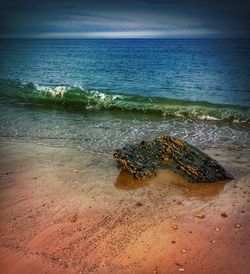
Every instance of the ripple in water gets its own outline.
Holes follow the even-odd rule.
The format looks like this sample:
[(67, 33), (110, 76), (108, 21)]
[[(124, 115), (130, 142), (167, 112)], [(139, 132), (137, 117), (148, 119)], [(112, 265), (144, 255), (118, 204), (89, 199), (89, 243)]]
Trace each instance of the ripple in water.
[(158, 137), (162, 134), (165, 134), (180, 138), (200, 148), (229, 148), (236, 149), (241, 148), (250, 149), (250, 130), (240, 125), (224, 124), (215, 121), (211, 122), (185, 120), (167, 119), (145, 115), (140, 115), (124, 113), (98, 112), (92, 113), (78, 114), (52, 110), (46, 110), (37, 108), (33, 109), (27, 108), (23, 106), (5, 104), (1, 106), (0, 127), (0, 136), (10, 139), (35, 142), (41, 144), (56, 146), (64, 146), (77, 148), (79, 150), (106, 154), (110, 155), (115, 148), (121, 148), (127, 143), (131, 143), (138, 142), (143, 139), (148, 140)]

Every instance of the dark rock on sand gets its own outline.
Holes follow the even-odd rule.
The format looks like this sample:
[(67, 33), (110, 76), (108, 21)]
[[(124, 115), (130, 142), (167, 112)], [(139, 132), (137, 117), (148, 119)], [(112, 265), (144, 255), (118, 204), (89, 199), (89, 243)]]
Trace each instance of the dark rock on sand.
[(220, 181), (231, 178), (226, 173), (223, 167), (222, 167), (213, 159), (195, 147), (174, 137), (166, 136), (162, 136), (151, 142), (147, 142), (143, 141), (138, 144), (128, 144), (122, 149), (115, 150), (113, 154), (119, 166), (124, 170), (129, 172), (134, 178), (138, 179), (149, 178), (156, 175), (156, 169), (168, 169), (180, 175), (190, 182), (195, 183), (206, 183)]

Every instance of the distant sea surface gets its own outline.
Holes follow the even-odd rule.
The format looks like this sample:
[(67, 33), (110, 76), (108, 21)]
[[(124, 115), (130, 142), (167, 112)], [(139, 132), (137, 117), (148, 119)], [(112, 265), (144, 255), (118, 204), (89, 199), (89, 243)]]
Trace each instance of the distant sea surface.
[(130, 142), (137, 142), (143, 139), (148, 140), (166, 134), (180, 138), (201, 148), (213, 147), (238, 149), (243, 148), (250, 149), (250, 40), (234, 39), (85, 39), (11, 39), (1, 40), (0, 47), (0, 138), (33, 142), (48, 145), (73, 147), (83, 151), (111, 154), (113, 149), (121, 147)]

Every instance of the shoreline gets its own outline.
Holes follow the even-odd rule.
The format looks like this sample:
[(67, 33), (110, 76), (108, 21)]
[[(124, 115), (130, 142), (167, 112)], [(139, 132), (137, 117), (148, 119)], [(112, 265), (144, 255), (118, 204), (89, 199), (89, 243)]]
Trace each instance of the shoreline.
[[(250, 162), (248, 150), (230, 150), (206, 149), (205, 151), (235, 176), (235, 179), (224, 184), (219, 183), (201, 186), (195, 185), (187, 186), (175, 175), (159, 171), (158, 176), (137, 187), (129, 187), (134, 184), (130, 179), (116, 168), (115, 161), (107, 156), (78, 151), (72, 148), (46, 146), (23, 142), (1, 140), (0, 207), (0, 258), (0, 269), (8, 273), (159, 273), (176, 273), (184, 271), (188, 273), (249, 273), (250, 267), (248, 260), (250, 249), (249, 245), (250, 233), (247, 228), (250, 223)], [(220, 216), (225, 212), (227, 217)]]

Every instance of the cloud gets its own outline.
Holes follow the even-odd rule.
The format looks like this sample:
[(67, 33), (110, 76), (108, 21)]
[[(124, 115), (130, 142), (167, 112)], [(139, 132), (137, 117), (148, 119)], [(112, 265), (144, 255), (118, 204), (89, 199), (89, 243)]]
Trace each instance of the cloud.
[(215, 34), (214, 31), (207, 29), (192, 29), (194, 30), (186, 29), (180, 29), (176, 30), (154, 31), (155, 30), (147, 31), (109, 31), (87, 32), (46, 32), (34, 34), (34, 38), (162, 38), (167, 37), (171, 38), (188, 37), (199, 37), (201, 36)]
[(49, 37), (87, 37), (155, 37), (192, 36), (196, 37), (205, 36), (209, 37), (220, 36), (242, 36), (249, 37), (250, 29), (249, 30), (250, 20), (248, 15), (250, 10), (250, 5), (243, 0), (234, 1), (230, 0), (223, 0), (219, 1), (213, 0), (208, 1), (188, 0), (129, 0), (120, 2), (117, 0), (93, 0), (89, 1), (71, 0), (45, 0), (41, 1), (21, 0), (16, 0), (0, 2), (0, 15), (1, 19), (0, 30), (0, 36), (5, 37), (45, 37), (46, 34)]

